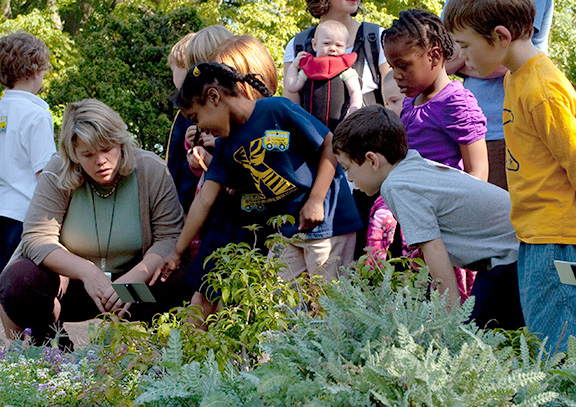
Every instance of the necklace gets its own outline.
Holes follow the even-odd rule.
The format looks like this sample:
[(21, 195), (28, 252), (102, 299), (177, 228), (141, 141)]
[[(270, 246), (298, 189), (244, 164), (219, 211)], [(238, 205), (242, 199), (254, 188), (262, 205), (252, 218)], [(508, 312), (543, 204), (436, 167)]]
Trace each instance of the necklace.
[[(116, 200), (117, 196), (117, 192), (116, 187), (118, 182), (117, 180), (111, 192), (105, 196), (100, 195), (92, 186), (92, 195), (93, 211), (98, 251), (100, 259), (100, 267), (104, 273), (106, 270), (106, 262), (109, 250), (114, 219)], [(94, 193), (100, 197), (105, 198), (109, 197), (114, 192), (114, 197), (111, 218), (108, 237), (106, 248), (106, 250), (103, 257), (100, 242), (98, 228), (96, 211), (95, 204)]]
[(99, 192), (97, 188), (90, 181), (89, 184), (93, 192), (94, 193), (101, 198), (105, 199), (112, 195), (116, 190), (120, 177), (117, 177), (116, 181), (112, 187), (108, 192), (104, 193)]

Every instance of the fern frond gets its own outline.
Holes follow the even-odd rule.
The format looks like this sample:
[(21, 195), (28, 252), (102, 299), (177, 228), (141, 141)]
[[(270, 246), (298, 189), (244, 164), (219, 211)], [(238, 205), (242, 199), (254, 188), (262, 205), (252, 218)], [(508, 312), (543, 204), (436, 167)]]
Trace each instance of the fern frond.
[(237, 407), (241, 405), (240, 401), (237, 396), (232, 394), (219, 391), (215, 391), (204, 397), (198, 407)]
[(176, 369), (180, 367), (182, 363), (183, 353), (182, 348), (181, 335), (180, 330), (176, 329), (171, 329), (170, 334), (168, 340), (167, 347), (162, 349), (162, 365), (170, 369)]
[(519, 407), (538, 407), (550, 402), (558, 398), (559, 394), (555, 392), (544, 392), (533, 396), (529, 399), (524, 401), (517, 406)]
[(294, 378), (289, 375), (280, 374), (276, 372), (276, 374), (268, 376), (262, 378), (258, 384), (258, 391), (261, 393), (267, 393), (276, 388), (280, 389), (284, 389), (294, 382)]

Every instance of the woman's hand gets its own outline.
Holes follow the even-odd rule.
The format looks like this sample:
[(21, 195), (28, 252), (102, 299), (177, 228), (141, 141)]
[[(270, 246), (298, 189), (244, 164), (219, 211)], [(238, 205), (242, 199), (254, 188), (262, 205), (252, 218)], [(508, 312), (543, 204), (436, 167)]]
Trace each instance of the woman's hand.
[(95, 303), (100, 312), (112, 312), (119, 308), (122, 304), (117, 295), (114, 291), (111, 285), (111, 281), (97, 266), (93, 265), (90, 268), (83, 271), (80, 278), (84, 285), (85, 290)]
[(107, 312), (116, 313), (119, 317), (123, 317), (128, 309), (132, 303), (123, 303), (114, 289), (111, 284), (110, 286), (105, 292), (103, 298), (104, 303), (104, 307)]
[(179, 266), (181, 262), (181, 256), (174, 251), (172, 253), (163, 259), (162, 263), (156, 270), (152, 278), (149, 283), (151, 287), (160, 276), (160, 282), (164, 282), (168, 279), (172, 272), (176, 270)]

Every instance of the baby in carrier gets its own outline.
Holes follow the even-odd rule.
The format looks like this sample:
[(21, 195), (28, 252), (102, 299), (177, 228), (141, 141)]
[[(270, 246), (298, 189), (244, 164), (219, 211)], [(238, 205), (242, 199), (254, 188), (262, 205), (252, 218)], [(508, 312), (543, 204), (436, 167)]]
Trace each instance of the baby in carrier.
[(286, 73), (285, 86), (288, 91), (300, 94), (301, 106), (321, 121), (333, 132), (338, 123), (348, 114), (362, 107), (362, 93), (358, 75), (352, 66), (356, 60), (358, 54), (354, 53), (345, 54), (349, 37), (349, 33), (344, 24), (333, 20), (320, 23), (315, 31), (312, 46), (318, 56), (314, 56), (306, 51), (299, 52)]

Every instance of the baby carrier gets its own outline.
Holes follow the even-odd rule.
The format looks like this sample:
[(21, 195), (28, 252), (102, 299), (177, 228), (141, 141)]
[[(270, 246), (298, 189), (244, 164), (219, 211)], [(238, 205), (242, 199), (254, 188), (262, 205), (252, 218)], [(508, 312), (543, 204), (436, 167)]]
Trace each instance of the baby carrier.
[(315, 57), (309, 54), (300, 60), (300, 67), (307, 77), (306, 83), (300, 93), (302, 107), (325, 124), (332, 132), (346, 115), (350, 105), (349, 93), (345, 83), (341, 76), (342, 73), (351, 67), (356, 60), (356, 53), (344, 54), (346, 55), (334, 56)]

